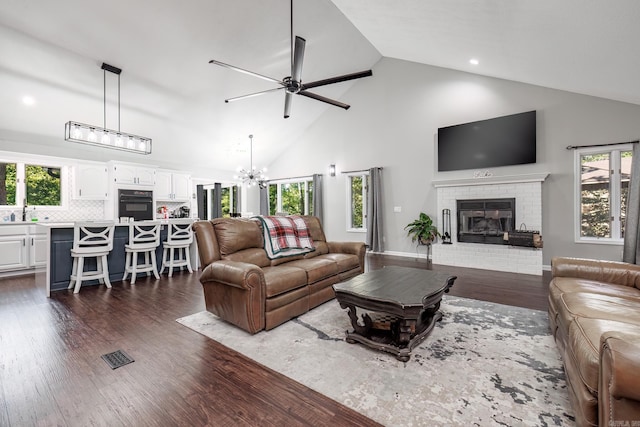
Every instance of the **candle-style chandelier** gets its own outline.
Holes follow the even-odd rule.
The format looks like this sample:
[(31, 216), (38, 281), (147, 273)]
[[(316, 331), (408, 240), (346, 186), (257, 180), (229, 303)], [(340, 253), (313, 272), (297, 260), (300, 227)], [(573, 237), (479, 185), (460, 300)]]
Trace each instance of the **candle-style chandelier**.
[(253, 186), (257, 185), (261, 188), (266, 188), (268, 178), (265, 174), (267, 170), (266, 168), (258, 169), (254, 168), (253, 162), (252, 143), (253, 139), (253, 135), (249, 135), (250, 143), (250, 161), (249, 170), (241, 167), (238, 168), (238, 174), (234, 176), (234, 180), (240, 180), (244, 185)]

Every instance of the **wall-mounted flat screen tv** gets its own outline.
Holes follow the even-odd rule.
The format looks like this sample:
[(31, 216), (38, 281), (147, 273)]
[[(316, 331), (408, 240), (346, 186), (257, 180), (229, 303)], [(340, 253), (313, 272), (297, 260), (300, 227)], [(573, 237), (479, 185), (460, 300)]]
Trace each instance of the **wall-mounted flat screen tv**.
[(536, 110), (522, 113), (447, 127), (439, 128), (437, 145), (438, 157), (438, 171), (447, 171), (485, 168), (532, 163), (536, 163)]

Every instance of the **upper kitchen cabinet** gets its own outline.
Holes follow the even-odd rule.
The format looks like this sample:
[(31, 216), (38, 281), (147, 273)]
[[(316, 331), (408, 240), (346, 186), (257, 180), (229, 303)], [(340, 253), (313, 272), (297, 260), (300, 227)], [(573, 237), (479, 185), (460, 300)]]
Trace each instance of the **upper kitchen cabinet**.
[(155, 168), (132, 164), (122, 163), (111, 163), (112, 170), (115, 184), (119, 184), (141, 186), (155, 186)]
[(190, 175), (188, 174), (174, 171), (158, 170), (156, 173), (156, 183), (154, 193), (156, 200), (161, 201), (189, 201), (191, 193), (190, 188)]
[(106, 200), (108, 196), (108, 167), (104, 164), (90, 164), (78, 164), (73, 166), (73, 195), (74, 199), (85, 200)]

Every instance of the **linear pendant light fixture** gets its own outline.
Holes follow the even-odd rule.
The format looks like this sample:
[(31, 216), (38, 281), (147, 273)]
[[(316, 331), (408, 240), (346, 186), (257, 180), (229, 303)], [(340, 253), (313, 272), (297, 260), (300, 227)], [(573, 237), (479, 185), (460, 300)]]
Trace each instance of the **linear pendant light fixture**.
[[(109, 64), (103, 63), (101, 67), (103, 71), (104, 87), (104, 123), (103, 127), (91, 125), (70, 121), (65, 124), (65, 140), (80, 143), (142, 154), (151, 154), (152, 142), (151, 138), (144, 137), (120, 131), (120, 75), (122, 70)], [(118, 130), (111, 130), (106, 127), (106, 71), (118, 75)]]

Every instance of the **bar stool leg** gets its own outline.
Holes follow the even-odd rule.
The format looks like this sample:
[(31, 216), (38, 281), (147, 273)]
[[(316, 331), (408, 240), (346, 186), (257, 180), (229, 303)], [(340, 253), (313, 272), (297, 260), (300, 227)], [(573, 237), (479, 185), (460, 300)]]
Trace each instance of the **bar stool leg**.
[(162, 274), (167, 266), (167, 258), (166, 260), (167, 253), (168, 251), (166, 247), (163, 247), (162, 258), (162, 262), (161, 269), (159, 273)]
[(125, 265), (125, 269), (122, 281), (126, 280), (127, 277), (130, 269), (131, 263), (131, 252), (126, 252)]
[(103, 255), (101, 258), (102, 262), (101, 263), (102, 270), (104, 275), (104, 282), (107, 288), (112, 288), (112, 286), (110, 282), (108, 268), (108, 264), (107, 255)]
[(137, 278), (137, 270), (138, 256), (138, 252), (132, 252), (132, 256), (131, 275), (131, 284), (134, 285)]
[(74, 290), (74, 294), (80, 293), (79, 292), (82, 282), (82, 278), (84, 267), (84, 257), (79, 257), (77, 264), (76, 279), (75, 287)]
[(185, 247), (184, 249), (185, 253), (185, 257), (187, 265), (187, 269), (191, 275), (193, 273), (193, 269), (192, 271), (190, 256), (189, 247)]
[(96, 270), (95, 274), (100, 276), (97, 279), (100, 284), (104, 284), (104, 273), (101, 258), (95, 256), (96, 260)]
[(77, 281), (77, 257), (73, 257), (72, 272), (71, 279), (70, 277), (70, 282), (67, 289), (72, 289)]
[(153, 268), (153, 273), (156, 279), (160, 279), (157, 268), (156, 256), (155, 252), (156, 251), (148, 252), (148, 253), (151, 259), (151, 264)]
[(169, 252), (170, 252), (169, 269), (169, 277), (172, 277), (173, 272), (174, 268), (174, 261), (175, 255), (174, 248), (172, 247)]

